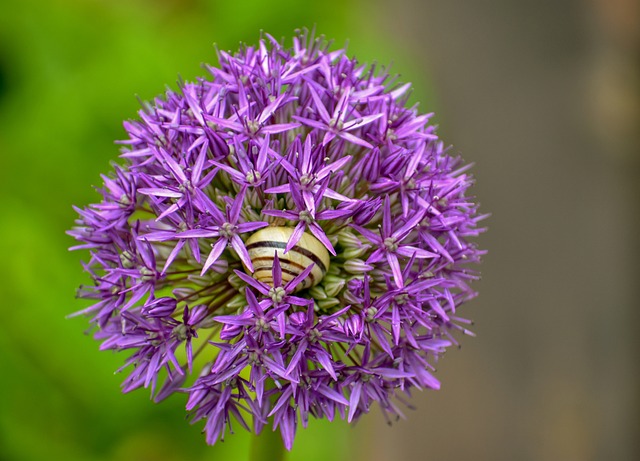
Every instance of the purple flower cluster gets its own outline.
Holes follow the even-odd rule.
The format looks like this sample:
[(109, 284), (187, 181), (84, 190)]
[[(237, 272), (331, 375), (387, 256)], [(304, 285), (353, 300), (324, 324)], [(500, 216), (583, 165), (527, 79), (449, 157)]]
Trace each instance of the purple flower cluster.
[[(291, 448), (298, 423), (306, 427), (309, 417), (357, 419), (377, 403), (387, 417), (402, 415), (397, 403), (413, 389), (440, 388), (432, 366), (468, 322), (457, 316), (457, 307), (477, 294), (468, 285), (480, 276), (474, 268), (483, 253), (468, 239), (482, 232), (477, 204), (466, 193), (473, 181), (461, 159), (450, 155), (429, 124), (431, 114), (420, 115), (415, 107), (406, 107), (410, 84), (399, 85), (385, 71), (367, 67), (346, 56), (344, 50), (331, 51), (323, 40), (302, 32), (288, 50), (267, 34), (257, 47), (246, 47), (234, 55), (219, 51), (220, 67), (206, 67), (212, 77), (185, 84), (144, 106), (137, 120), (124, 123), (128, 136), (121, 156), (126, 163), (103, 178), (102, 201), (82, 209), (71, 235), (82, 243), (73, 248), (90, 249), (90, 260), (85, 265), (94, 285), (80, 288), (79, 296), (93, 301), (81, 314), (89, 315), (102, 349), (131, 351), (124, 368), (132, 370), (123, 385), (124, 392), (147, 386), (158, 401), (176, 392), (186, 392), (192, 421), (204, 420), (207, 443), (214, 444), (235, 421), (258, 434), (266, 424), (279, 429), (287, 448)], [(283, 256), (299, 245), (303, 236), (313, 236), (331, 257), (322, 280), (310, 288), (295, 290), (314, 268), (313, 264), (285, 282)], [(254, 232), (272, 227), (293, 229), (285, 248), (274, 254), (270, 284), (254, 277), (254, 263), (245, 242)]]

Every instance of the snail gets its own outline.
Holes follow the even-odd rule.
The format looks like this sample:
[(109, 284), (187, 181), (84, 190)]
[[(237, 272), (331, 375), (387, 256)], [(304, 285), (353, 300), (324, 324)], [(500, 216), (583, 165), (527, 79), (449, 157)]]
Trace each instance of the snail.
[(318, 239), (309, 233), (304, 232), (297, 244), (286, 253), (284, 251), (288, 241), (295, 228), (289, 227), (272, 226), (261, 229), (250, 236), (245, 243), (249, 256), (254, 267), (253, 275), (245, 266), (245, 271), (259, 281), (273, 286), (272, 268), (274, 259), (277, 252), (281, 267), (283, 284), (287, 283), (305, 270), (309, 265), (314, 264), (313, 268), (307, 277), (295, 288), (294, 292), (314, 286), (322, 280), (329, 268), (330, 260), (328, 251)]

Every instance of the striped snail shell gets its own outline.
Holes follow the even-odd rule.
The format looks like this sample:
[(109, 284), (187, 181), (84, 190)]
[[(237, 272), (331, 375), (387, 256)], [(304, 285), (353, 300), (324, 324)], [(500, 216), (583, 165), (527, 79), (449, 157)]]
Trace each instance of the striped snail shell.
[(273, 286), (273, 278), (272, 271), (274, 259), (277, 252), (281, 267), (283, 286), (304, 271), (310, 264), (315, 264), (308, 276), (295, 288), (293, 292), (312, 287), (319, 283), (325, 275), (329, 267), (330, 259), (328, 251), (318, 239), (309, 233), (305, 232), (295, 246), (286, 253), (284, 253), (287, 243), (293, 233), (294, 227), (267, 227), (259, 230), (250, 236), (245, 243), (249, 256), (254, 267), (253, 275), (245, 266), (245, 271), (259, 281)]

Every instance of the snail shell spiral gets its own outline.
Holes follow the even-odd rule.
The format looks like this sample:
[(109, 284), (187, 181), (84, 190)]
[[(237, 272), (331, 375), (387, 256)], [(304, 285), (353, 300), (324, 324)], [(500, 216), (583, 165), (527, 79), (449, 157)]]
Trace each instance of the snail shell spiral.
[(287, 283), (304, 271), (310, 264), (315, 264), (308, 276), (295, 288), (294, 292), (311, 287), (319, 283), (325, 275), (329, 267), (330, 259), (328, 251), (318, 239), (309, 233), (305, 232), (295, 246), (286, 253), (284, 252), (288, 241), (293, 233), (294, 227), (267, 227), (259, 230), (250, 236), (245, 243), (249, 256), (254, 267), (253, 275), (245, 267), (245, 271), (259, 281), (273, 286), (273, 280), (272, 269), (276, 252), (281, 265), (283, 285)]

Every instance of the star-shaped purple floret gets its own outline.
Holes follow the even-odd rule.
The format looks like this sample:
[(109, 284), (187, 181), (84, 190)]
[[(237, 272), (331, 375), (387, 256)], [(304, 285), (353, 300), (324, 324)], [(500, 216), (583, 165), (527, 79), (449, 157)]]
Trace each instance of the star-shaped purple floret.
[(292, 342), (296, 343), (296, 350), (286, 370), (286, 375), (298, 380), (301, 370), (299, 366), (301, 362), (305, 363), (309, 360), (320, 365), (336, 381), (337, 377), (333, 364), (332, 355), (322, 346), (327, 343), (348, 341), (337, 319), (350, 310), (351, 306), (346, 306), (331, 315), (316, 317), (313, 305), (310, 305), (305, 312), (296, 312), (291, 315), (289, 324), (286, 331), (293, 336)]
[(437, 254), (411, 245), (402, 245), (401, 242), (408, 237), (422, 219), (426, 210), (420, 210), (415, 213), (407, 220), (403, 226), (394, 231), (394, 223), (391, 216), (389, 196), (386, 196), (384, 203), (382, 225), (379, 230), (379, 235), (361, 226), (354, 224), (350, 225), (363, 235), (363, 236), (377, 247), (369, 257), (365, 263), (370, 264), (377, 263), (383, 259), (387, 260), (392, 271), (395, 282), (398, 287), (402, 287), (404, 284), (402, 273), (398, 257), (434, 258), (439, 256)]
[[(315, 213), (316, 209), (316, 202), (314, 194), (320, 190), (322, 182), (333, 173), (337, 171), (350, 161), (351, 156), (345, 156), (327, 165), (321, 166), (315, 164), (314, 159), (324, 159), (322, 146), (313, 148), (311, 134), (305, 138), (304, 146), (300, 146), (300, 140), (296, 139), (292, 147), (293, 164), (283, 157), (281, 164), (289, 175), (289, 183), (274, 187), (265, 190), (266, 193), (291, 193), (293, 187), (299, 191), (308, 210)], [(329, 198), (347, 202), (352, 200), (325, 186), (322, 196)]]
[(236, 252), (247, 268), (253, 273), (253, 266), (244, 243), (238, 234), (250, 232), (268, 226), (268, 222), (252, 222), (238, 223), (246, 191), (246, 186), (243, 186), (231, 205), (227, 205), (224, 215), (210, 199), (204, 199), (203, 202), (206, 209), (210, 214), (212, 223), (203, 227), (176, 233), (174, 237), (187, 239), (214, 238), (218, 239), (211, 245), (212, 249), (207, 258), (202, 268), (201, 275), (205, 273), (218, 259), (226, 247), (230, 245)]
[[(336, 137), (339, 137), (354, 144), (370, 149), (374, 147), (368, 142), (350, 133), (350, 131), (363, 127), (382, 117), (382, 113), (371, 114), (365, 116), (361, 116), (355, 112), (349, 102), (352, 89), (350, 86), (340, 87), (341, 95), (339, 99), (335, 104), (331, 116), (320, 95), (313, 85), (309, 85), (308, 89), (312, 97), (314, 110), (320, 115), (320, 120), (316, 120), (304, 117), (294, 115), (293, 118), (308, 126), (327, 132), (322, 141), (323, 146), (327, 144)], [(324, 89), (318, 89), (324, 92)]]
[(313, 305), (313, 301), (307, 298), (303, 298), (292, 295), (295, 289), (313, 270), (314, 264), (312, 264), (291, 280), (283, 285), (281, 265), (277, 252), (273, 261), (272, 273), (273, 287), (267, 284), (253, 278), (240, 271), (235, 271), (236, 275), (264, 296), (267, 297), (263, 300), (262, 307), (264, 309), (272, 308), (278, 310), (278, 314), (283, 314), (276, 316), (278, 324), (278, 329), (282, 338), (285, 333), (286, 317), (282, 308), (286, 309), (289, 305), (302, 306)]
[[(278, 166), (280, 157), (270, 148), (270, 137), (268, 134), (264, 139), (252, 141), (251, 148), (245, 151), (241, 143), (235, 138), (234, 145), (238, 163), (235, 167), (219, 161), (214, 161), (213, 164), (230, 175), (236, 182), (253, 188), (263, 185), (274, 169)], [(267, 162), (270, 156), (278, 159), (274, 162)], [(256, 150), (257, 154), (253, 151)]]
[(346, 217), (354, 212), (348, 208), (336, 209), (326, 209), (318, 212), (317, 209), (325, 193), (328, 183), (329, 177), (326, 177), (322, 182), (316, 192), (312, 193), (314, 207), (308, 207), (299, 188), (290, 182), (290, 193), (298, 211), (286, 210), (263, 209), (263, 214), (287, 219), (293, 221), (297, 221), (297, 225), (287, 243), (285, 250), (287, 252), (296, 245), (306, 230), (308, 230), (323, 244), (332, 255), (337, 255), (332, 245), (321, 226), (316, 222), (319, 220), (332, 220)]

